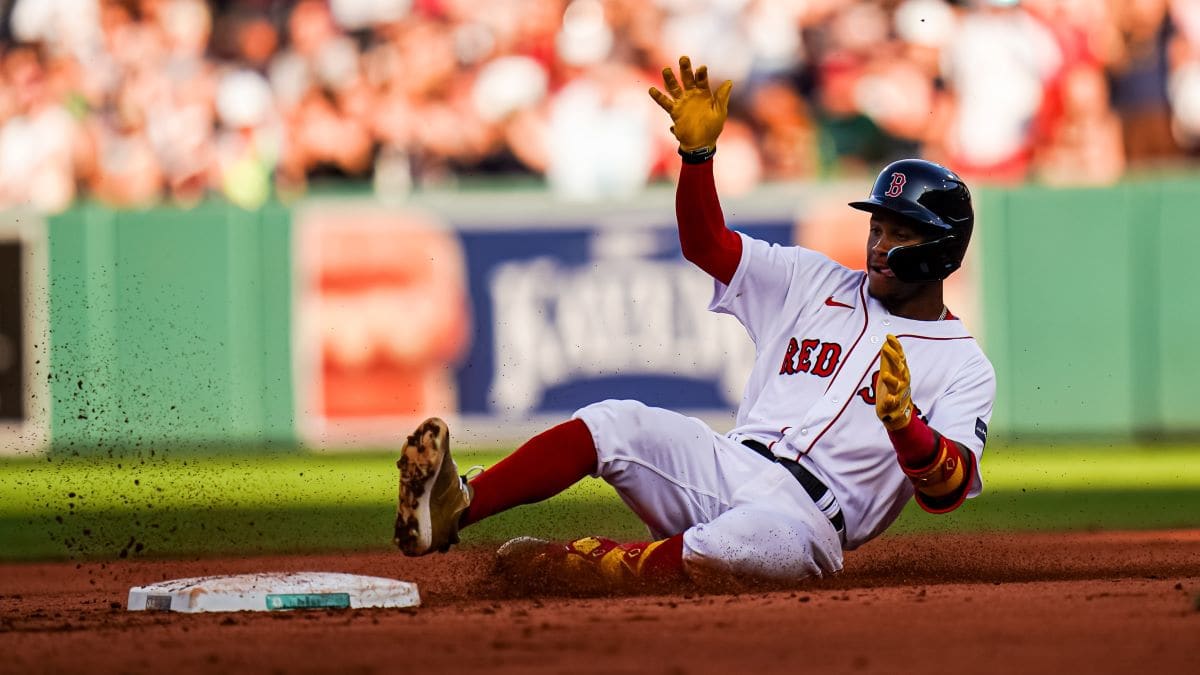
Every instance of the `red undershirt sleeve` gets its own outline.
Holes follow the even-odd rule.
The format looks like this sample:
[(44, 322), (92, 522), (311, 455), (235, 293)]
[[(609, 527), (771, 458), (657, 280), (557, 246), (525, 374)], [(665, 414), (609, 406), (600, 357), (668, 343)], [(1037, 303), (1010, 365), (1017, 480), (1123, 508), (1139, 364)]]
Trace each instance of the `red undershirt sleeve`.
[(741, 258), (742, 244), (741, 237), (726, 227), (715, 186), (712, 160), (697, 164), (683, 163), (676, 194), (676, 210), (681, 248), (685, 258), (722, 283), (728, 285), (732, 280)]
[(909, 424), (901, 429), (887, 432), (897, 454), (902, 467), (914, 469), (926, 466), (934, 459), (935, 439), (933, 430), (917, 415), (913, 414)]

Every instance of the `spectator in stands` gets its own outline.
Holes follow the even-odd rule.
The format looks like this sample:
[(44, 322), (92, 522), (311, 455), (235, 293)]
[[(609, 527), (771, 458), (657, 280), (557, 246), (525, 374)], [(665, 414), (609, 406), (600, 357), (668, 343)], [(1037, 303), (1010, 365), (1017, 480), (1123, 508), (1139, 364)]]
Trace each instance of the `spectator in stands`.
[[(565, 197), (596, 199), (622, 198), (679, 170), (670, 137), (646, 122), (640, 92), (680, 53), (722, 65), (712, 78), (739, 81), (723, 153), (731, 194), (766, 180), (790, 180), (860, 171), (901, 155), (924, 154), (986, 181), (1110, 182), (1126, 165), (1178, 160), (1186, 150), (1200, 152), (1200, 8), (1188, 0), (750, 0), (740, 3), (621, 0), (506, 0), (495, 2), (384, 0), (13, 0), (5, 28), (11, 42), (0, 46), (0, 204), (54, 212), (89, 194), (114, 205), (138, 207), (166, 200), (188, 206), (215, 192), (246, 208), (301, 194), (309, 182), (327, 177), (371, 180), (390, 196), (486, 173), (541, 175)], [(571, 160), (581, 152), (595, 158), (586, 168)]]
[(45, 64), (35, 50), (25, 48), (11, 51), (4, 57), (0, 71), (0, 82), (6, 95), (0, 98), (0, 167), (0, 204), (19, 205), (42, 211), (58, 211), (69, 205), (75, 196), (76, 151), (82, 132), (80, 125), (60, 101), (61, 77), (67, 77), (68, 64), (61, 61)]
[(1119, 179), (1125, 169), (1125, 157), (1122, 142), (1120, 120), (1108, 105), (1109, 91), (1103, 71), (1094, 66), (1076, 65), (1062, 76), (1059, 91), (1061, 110), (1043, 142), (1038, 147), (1035, 159), (1035, 176), (1044, 183), (1055, 185), (1111, 184)]
[(1131, 164), (1156, 164), (1178, 156), (1180, 152), (1171, 130), (1171, 117), (1167, 89), (1168, 68), (1167, 47), (1172, 28), (1168, 20), (1167, 0), (1113, 0), (1120, 32), (1119, 55), (1111, 70), (1114, 106), (1122, 124), (1125, 150)]
[(1020, 181), (1026, 176), (1034, 152), (1039, 142), (1047, 89), (1061, 69), (1062, 55), (1055, 38), (1044, 25), (1013, 0), (973, 0), (974, 9), (963, 16), (944, 57), (946, 83), (953, 93), (953, 114), (946, 143), (950, 163), (967, 178), (1011, 182)]
[(1183, 0), (1173, 0), (1170, 6), (1172, 23), (1178, 29), (1169, 47), (1170, 74), (1168, 84), (1168, 94), (1172, 112), (1172, 128), (1176, 141), (1194, 153), (1200, 149), (1200, 3)]

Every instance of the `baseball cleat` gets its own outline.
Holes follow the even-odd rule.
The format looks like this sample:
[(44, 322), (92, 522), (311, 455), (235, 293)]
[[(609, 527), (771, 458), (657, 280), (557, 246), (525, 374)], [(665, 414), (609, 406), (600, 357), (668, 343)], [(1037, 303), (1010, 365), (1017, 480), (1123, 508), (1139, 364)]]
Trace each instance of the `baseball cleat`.
[(572, 575), (565, 574), (566, 546), (531, 536), (521, 536), (508, 541), (497, 549), (494, 570), (495, 576), (508, 586), (510, 590), (521, 593), (573, 594), (578, 584), (572, 583)]
[(597, 596), (625, 590), (617, 583), (605, 577), (597, 558), (588, 555), (593, 549), (588, 548), (591, 542), (601, 545), (616, 543), (596, 538), (588, 537), (564, 544), (528, 536), (521, 536), (508, 541), (497, 550), (494, 573), (514, 590), (529, 593), (577, 596)]
[(497, 571), (504, 573), (518, 573), (529, 570), (546, 558), (551, 551), (557, 548), (550, 541), (530, 536), (521, 536), (509, 540), (496, 550), (496, 563)]
[(397, 461), (399, 472), (399, 496), (394, 538), (395, 543), (406, 556), (419, 556), (435, 551), (445, 552), (452, 545), (458, 542), (458, 528), (460, 516), (470, 503), (470, 490), (458, 473), (457, 466), (450, 455), (448, 425), (440, 418), (429, 418), (421, 424), (407, 440)]

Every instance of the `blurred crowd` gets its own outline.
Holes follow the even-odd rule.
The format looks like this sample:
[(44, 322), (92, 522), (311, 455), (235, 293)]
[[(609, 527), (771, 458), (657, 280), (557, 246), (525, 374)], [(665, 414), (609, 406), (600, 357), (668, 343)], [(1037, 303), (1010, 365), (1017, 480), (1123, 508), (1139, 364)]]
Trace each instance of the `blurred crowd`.
[(215, 193), (250, 209), (273, 197), (288, 200), (327, 178), (370, 181), (381, 196), (399, 197), (416, 187), (453, 185), (480, 176), (537, 175), (565, 199), (621, 199), (677, 172), (679, 162), (666, 118), (645, 93), (681, 53), (710, 68), (712, 81), (735, 80), (731, 116), (721, 140), (718, 178), (727, 192), (746, 191), (762, 182), (873, 173), (890, 158), (919, 155), (947, 163), (975, 181), (1105, 185), (1132, 168), (1182, 164), (1200, 159), (1200, 3), (1196, 0), (550, 0), (0, 0), (0, 206), (19, 205), (53, 213), (85, 197), (132, 208), (165, 202), (189, 205)]

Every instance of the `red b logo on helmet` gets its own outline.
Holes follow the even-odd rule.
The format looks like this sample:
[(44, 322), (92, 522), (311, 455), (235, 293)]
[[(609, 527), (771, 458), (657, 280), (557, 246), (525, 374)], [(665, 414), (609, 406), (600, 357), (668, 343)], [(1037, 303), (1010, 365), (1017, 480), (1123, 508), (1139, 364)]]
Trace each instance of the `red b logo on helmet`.
[(888, 197), (897, 197), (901, 195), (906, 181), (906, 177), (904, 173), (898, 172), (894, 172), (892, 175), (892, 179), (888, 189), (884, 195)]

